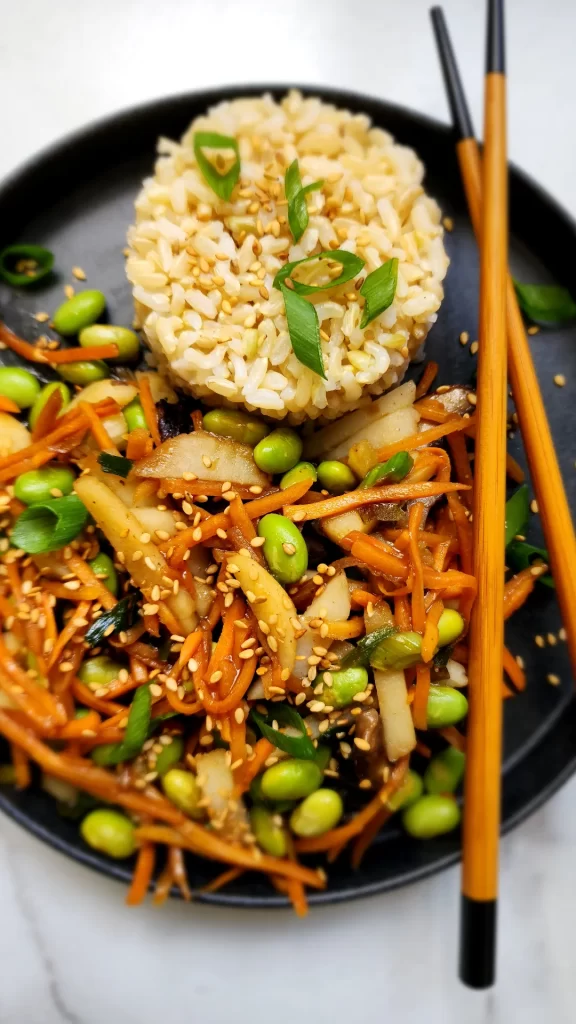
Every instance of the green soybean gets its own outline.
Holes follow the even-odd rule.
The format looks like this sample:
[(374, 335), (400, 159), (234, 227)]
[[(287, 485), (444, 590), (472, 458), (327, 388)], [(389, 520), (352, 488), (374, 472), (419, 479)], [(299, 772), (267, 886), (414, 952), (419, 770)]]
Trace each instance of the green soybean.
[(365, 690), (368, 685), (368, 673), (366, 669), (361, 667), (352, 667), (323, 675), (324, 687), (320, 696), (322, 701), (327, 705), (337, 709), (343, 708), (352, 703), (355, 696)]
[(120, 363), (133, 361), (138, 357), (140, 350), (140, 342), (138, 336), (133, 330), (120, 326), (104, 324), (93, 324), (80, 330), (79, 343), (82, 347), (100, 346), (110, 344), (117, 344), (119, 351), (118, 355), (112, 360)]
[(270, 427), (263, 421), (243, 411), (223, 408), (210, 410), (203, 417), (203, 426), (206, 431), (235, 440), (253, 447), (265, 438), (270, 432)]
[(387, 806), (391, 811), (396, 812), (402, 808), (406, 808), (420, 798), (423, 792), (423, 781), (421, 776), (416, 772), (410, 769), (406, 774), (401, 785), (395, 793), (388, 799)]
[(445, 608), (442, 613), (438, 622), (438, 645), (442, 647), (452, 643), (460, 636), (464, 628), (464, 619), (458, 611), (450, 608)]
[(202, 810), (198, 807), (202, 794), (196, 776), (192, 773), (183, 769), (171, 768), (162, 776), (162, 787), (167, 798), (179, 809), (189, 816), (194, 817), (202, 817)]
[(103, 552), (99, 552), (89, 563), (90, 568), (98, 576), (103, 577), (101, 581), (112, 594), (116, 595), (118, 591), (118, 580), (117, 573), (112, 560), (109, 555)]
[(309, 795), (292, 813), (290, 819), (291, 830), (300, 837), (312, 837), (321, 835), (333, 828), (337, 825), (344, 811), (343, 801), (339, 793), (331, 789), (321, 788)]
[(74, 473), (68, 468), (64, 466), (46, 466), (35, 470), (28, 471), (16, 478), (14, 485), (14, 492), (16, 497), (25, 504), (30, 505), (48, 500), (51, 498), (71, 494), (75, 478)]
[(91, 383), (108, 378), (110, 375), (109, 369), (106, 363), (100, 360), (94, 361), (79, 361), (67, 364), (62, 364), (58, 366), (58, 373), (69, 383), (81, 386), (86, 386)]
[(282, 427), (271, 432), (257, 444), (254, 450), (254, 459), (258, 467), (264, 472), (271, 474), (284, 474), (296, 466), (301, 457), (303, 445), (301, 439), (295, 431), (286, 427)]
[(421, 661), (421, 654), (422, 638), (418, 633), (409, 631), (395, 634), (383, 639), (371, 654), (370, 661), (373, 668), (380, 669), (392, 668), (397, 669), (405, 669)]
[(285, 857), (287, 850), (287, 838), (285, 830), (278, 815), (259, 805), (255, 805), (250, 812), (251, 829), (259, 845), (265, 852), (277, 857)]
[(71, 396), (69, 388), (62, 382), (59, 381), (48, 384), (41, 390), (30, 411), (29, 418), (29, 425), (31, 429), (34, 429), (39, 416), (51, 395), (57, 390), (60, 392), (62, 400), (60, 410), (61, 411), (69, 404)]
[(465, 754), (453, 747), (448, 747), (431, 760), (424, 774), (424, 784), (427, 791), (432, 794), (454, 793), (463, 778), (465, 767)]
[(318, 481), (323, 488), (333, 494), (342, 494), (356, 488), (356, 478), (349, 466), (342, 462), (334, 460), (328, 460), (320, 463), (317, 471)]
[(285, 759), (267, 769), (262, 776), (261, 789), (265, 799), (275, 801), (303, 799), (315, 790), (321, 785), (323, 774), (320, 768), (314, 761), (299, 759)]
[(317, 479), (317, 471), (313, 464), (309, 462), (300, 462), (284, 475), (280, 481), (280, 488), (283, 490), (291, 486), (304, 480), (309, 479), (315, 482)]
[(135, 398), (123, 408), (123, 413), (128, 431), (139, 429), (147, 430), (148, 426), (141, 402), (138, 398)]
[(455, 724), (467, 715), (468, 707), (468, 700), (461, 691), (450, 686), (434, 685), (430, 689), (427, 706), (427, 723), (429, 728), (443, 728)]
[(184, 752), (184, 739), (180, 736), (167, 737), (171, 742), (162, 745), (162, 751), (158, 754), (153, 768), (157, 771), (159, 776), (163, 776), (171, 769), (182, 759)]
[(92, 684), (102, 687), (117, 679), (122, 666), (105, 655), (100, 655), (87, 659), (82, 663), (78, 672), (78, 678), (89, 687)]
[(315, 762), (323, 773), (327, 768), (332, 755), (331, 748), (325, 744), (320, 744), (316, 749), (316, 753), (314, 759)]
[(17, 404), (20, 409), (29, 408), (34, 404), (40, 394), (41, 388), (37, 378), (27, 371), (15, 366), (0, 367), (0, 395), (9, 398)]
[(106, 299), (103, 293), (97, 290), (86, 290), (78, 293), (60, 305), (54, 314), (52, 320), (54, 328), (58, 333), (64, 336), (70, 336), (78, 334), (82, 329), (94, 323), (102, 314), (106, 305)]
[(80, 827), (81, 835), (89, 846), (116, 859), (121, 859), (131, 856), (136, 848), (135, 832), (133, 823), (124, 815), (116, 811), (107, 809), (98, 809), (89, 813), (84, 819)]
[(457, 801), (452, 797), (428, 794), (423, 796), (405, 810), (402, 819), (404, 827), (413, 838), (426, 839), (433, 838), (451, 831), (459, 825), (461, 816)]
[(263, 553), (271, 572), (278, 581), (285, 585), (297, 582), (306, 571), (308, 564), (308, 551), (303, 537), (295, 524), (282, 515), (271, 513), (261, 518), (258, 527), (258, 536), (266, 538), (262, 548)]

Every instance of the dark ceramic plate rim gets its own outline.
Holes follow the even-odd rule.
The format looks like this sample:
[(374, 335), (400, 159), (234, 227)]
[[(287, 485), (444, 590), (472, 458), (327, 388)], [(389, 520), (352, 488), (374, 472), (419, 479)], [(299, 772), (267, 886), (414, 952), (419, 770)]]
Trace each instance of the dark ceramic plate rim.
[[(70, 148), (87, 141), (91, 136), (113, 128), (120, 119), (142, 119), (147, 115), (186, 101), (207, 107), (222, 100), (243, 95), (259, 95), (265, 92), (282, 93), (296, 87), (306, 94), (318, 95), (337, 104), (349, 103), (353, 109), (378, 108), (382, 114), (381, 124), (386, 124), (386, 113), (407, 119), (448, 139), (451, 133), (449, 126), (418, 112), (377, 98), (350, 91), (316, 85), (264, 84), (233, 85), (164, 97), (131, 107), (99, 119), (66, 135), (30, 158), (0, 181), (0, 204), (6, 200), (12, 188), (17, 188), (28, 175), (34, 174), (44, 162), (53, 160)], [(576, 705), (573, 701), (566, 707), (560, 705), (555, 725), (535, 732), (520, 756), (509, 761), (504, 774), (504, 800), (502, 832), (507, 833), (532, 814), (564, 784), (576, 770), (576, 717)], [(513, 789), (513, 778), (521, 770), (526, 756), (540, 756), (552, 728), (564, 728), (571, 753), (560, 757), (560, 763), (547, 782), (515, 809), (507, 813), (506, 806), (507, 789)], [(11, 801), (6, 790), (0, 789), (0, 808), (13, 820), (39, 839), (75, 860), (123, 883), (131, 877), (130, 869), (100, 857), (86, 849), (72, 847), (68, 841), (39, 822), (28, 812)], [(438, 856), (436, 860), (417, 868), (372, 882), (353, 881), (341, 890), (309, 893), (309, 901), (316, 905), (334, 903), (387, 891), (426, 878), (458, 862), (460, 854), (457, 849)], [(234, 891), (207, 893), (197, 889), (193, 894), (196, 900), (214, 905), (259, 908), (288, 906), (287, 899), (273, 893), (262, 895)], [(521, 170), (511, 165), (510, 176), (531, 192), (553, 217), (557, 218), (576, 240), (576, 221), (537, 183)]]

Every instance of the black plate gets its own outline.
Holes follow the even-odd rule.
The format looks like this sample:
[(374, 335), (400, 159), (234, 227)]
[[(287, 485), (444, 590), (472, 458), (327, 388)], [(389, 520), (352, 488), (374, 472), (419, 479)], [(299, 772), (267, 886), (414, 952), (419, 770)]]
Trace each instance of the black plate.
[[(191, 120), (216, 102), (236, 96), (261, 94), (265, 88), (240, 86), (170, 98), (125, 112), (79, 132), (34, 159), (0, 188), (0, 247), (19, 240), (40, 243), (55, 252), (60, 276), (34, 290), (15, 292), (0, 284), (1, 318), (31, 341), (43, 330), (30, 315), (39, 310), (53, 310), (62, 300), (62, 288), (75, 265), (87, 272), (88, 286), (101, 288), (107, 296), (111, 322), (131, 324), (132, 300), (124, 272), (122, 251), (127, 227), (132, 221), (134, 197), (143, 177), (151, 173), (157, 136), (179, 137)], [(565, 643), (540, 649), (534, 644), (534, 634), (557, 633), (561, 623), (553, 592), (540, 585), (535, 595), (507, 626), (507, 645), (524, 659), (529, 680), (526, 693), (505, 703), (505, 748), (502, 827), (507, 831), (534, 810), (568, 778), (576, 766), (576, 715)], [(314, 87), (306, 90), (340, 106), (369, 113), (375, 123), (391, 131), (399, 142), (415, 147), (427, 167), (426, 187), (456, 225), (445, 241), (452, 260), (445, 299), (426, 352), (442, 366), (438, 383), (470, 382), (476, 361), (457, 339), (464, 329), (474, 338), (477, 328), (478, 257), (465, 206), (450, 132), (445, 126), (414, 113), (368, 97)], [(551, 198), (519, 171), (511, 170), (511, 263), (516, 277), (527, 282), (555, 280), (575, 290), (576, 226)], [(358, 873), (351, 871), (344, 856), (330, 869), (328, 891), (311, 895), (311, 903), (332, 902), (390, 889), (436, 872), (459, 859), (459, 838), (456, 833), (428, 843), (414, 842), (392, 824), (369, 851)], [(572, 507), (576, 506), (576, 477), (571, 439), (576, 431), (576, 329), (544, 331), (533, 339), (532, 347)], [(57, 816), (52, 800), (35, 787), (20, 794), (4, 788), (0, 793), (0, 806), (28, 830), (74, 858), (124, 882), (130, 878), (131, 864), (111, 862), (87, 848), (79, 838), (77, 825)], [(284, 905), (285, 900), (272, 892), (266, 881), (251, 874), (216, 895), (199, 895), (206, 902), (244, 906)], [(219, 871), (216, 866), (191, 858), (190, 877), (197, 888)], [(562, 391), (553, 386), (553, 374), (563, 372), (569, 382)], [(525, 464), (518, 437), (511, 442), (511, 452)], [(563, 680), (557, 688), (545, 681), (549, 672)], [(535, 516), (530, 539), (541, 542)], [(285, 87), (272, 87), (276, 96), (286, 92)], [(6, 362), (13, 361), (12, 353), (1, 353)]]

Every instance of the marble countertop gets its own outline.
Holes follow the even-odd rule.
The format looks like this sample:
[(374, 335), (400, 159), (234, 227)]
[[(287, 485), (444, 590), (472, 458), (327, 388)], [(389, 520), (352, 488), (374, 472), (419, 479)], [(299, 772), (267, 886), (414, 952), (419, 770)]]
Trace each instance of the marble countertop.
[[(456, 981), (459, 876), (456, 869), (398, 892), (346, 905), (315, 910), (304, 924), (285, 911), (243, 911), (171, 904), (160, 911), (147, 907), (127, 911), (120, 886), (66, 860), (2, 817), (0, 823), (0, 1024), (149, 1024), (165, 1017), (171, 1024), (288, 1023), (296, 1019), (325, 1024), (377, 1014), (377, 1019), (436, 1024), (539, 1024), (546, 1015), (557, 1024), (574, 1024), (576, 984), (573, 926), (576, 778), (502, 843), (499, 984), (491, 993), (471, 993)], [(44, 145), (88, 120), (158, 95), (241, 80), (282, 81), (335, 84), (388, 98), (445, 119), (446, 108), (424, 0), (365, 0), (361, 7), (342, 0), (294, 0), (289, 4), (223, 0), (217, 5), (190, 0), (51, 0), (23, 0), (3, 7), (0, 46), (1, 133), (0, 176)], [(510, 154), (576, 215), (576, 148), (571, 103), (576, 90), (576, 6), (568, 0), (509, 0)], [(484, 2), (480, 0), (445, 0), (476, 122), (480, 124)]]

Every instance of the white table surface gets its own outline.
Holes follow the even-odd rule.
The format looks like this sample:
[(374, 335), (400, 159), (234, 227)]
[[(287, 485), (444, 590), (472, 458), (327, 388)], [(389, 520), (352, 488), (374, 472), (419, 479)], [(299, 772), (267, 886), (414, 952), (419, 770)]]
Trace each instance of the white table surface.
[[(458, 875), (457, 869), (396, 893), (314, 912), (303, 924), (286, 912), (224, 910), (174, 904), (161, 910), (124, 908), (122, 888), (49, 850), (4, 818), (0, 819), (0, 1024), (149, 1024), (164, 1019), (173, 1024), (335, 1022), (368, 1018), (436, 1024), (540, 1024), (546, 1016), (557, 1024), (572, 1024), (576, 1018), (576, 955), (574, 951), (576, 779), (503, 842), (499, 985), (490, 993), (469, 993), (456, 982)], [(289, 3), (179, 0), (4, 0), (0, 25), (0, 176), (56, 137), (97, 117), (156, 96), (228, 82), (293, 80), (336, 85), (372, 93), (446, 119), (446, 108), (424, 0), (293, 0)], [(572, 0), (509, 0), (510, 157), (539, 180), (576, 215), (576, 141), (574, 130), (576, 7)], [(484, 4), (478, 0), (445, 0), (476, 123), (480, 124)]]

